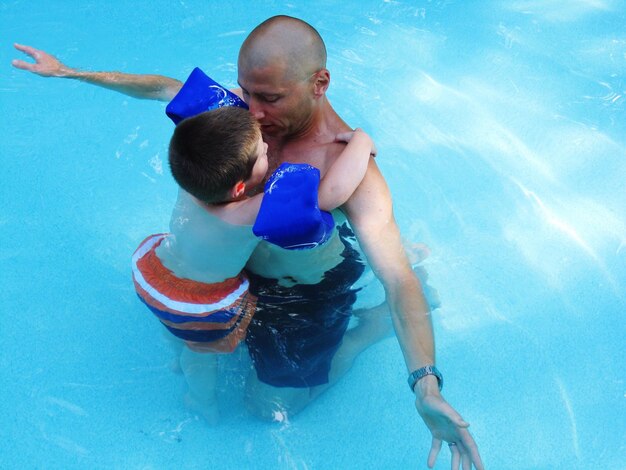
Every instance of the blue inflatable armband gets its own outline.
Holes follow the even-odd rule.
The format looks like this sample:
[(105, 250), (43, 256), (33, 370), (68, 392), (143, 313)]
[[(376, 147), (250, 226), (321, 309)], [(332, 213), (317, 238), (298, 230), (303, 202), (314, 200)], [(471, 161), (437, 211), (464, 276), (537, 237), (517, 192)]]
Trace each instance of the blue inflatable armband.
[(271, 243), (287, 249), (303, 249), (312, 248), (326, 242), (332, 234), (334, 229), (334, 221), (332, 215), (328, 212), (320, 210), (318, 204), (318, 190), (320, 178), (320, 173), (318, 169), (306, 164), (296, 164), (284, 163), (272, 174), (265, 185), (263, 199), (253, 229), (254, 234)]
[(243, 100), (227, 89), (217, 83), (209, 77), (199, 68), (195, 68), (190, 75), (178, 93), (166, 107), (166, 113), (176, 125), (185, 118), (191, 117), (206, 111), (226, 106), (235, 106), (249, 109)]

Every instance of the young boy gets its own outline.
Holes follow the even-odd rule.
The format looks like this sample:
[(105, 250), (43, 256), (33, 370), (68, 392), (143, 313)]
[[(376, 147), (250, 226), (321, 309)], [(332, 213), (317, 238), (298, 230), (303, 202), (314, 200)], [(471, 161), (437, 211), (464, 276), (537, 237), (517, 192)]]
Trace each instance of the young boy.
[[(268, 171), (267, 146), (262, 140), (259, 125), (247, 110), (234, 107), (223, 107), (183, 120), (176, 128), (170, 143), (169, 158), (172, 174), (181, 188), (170, 224), (170, 233), (153, 235), (144, 240), (133, 256), (133, 278), (138, 295), (171, 333), (184, 340), (187, 346), (181, 353), (180, 364), (190, 389), (189, 401), (210, 423), (217, 419), (216, 389), (217, 361), (216, 353), (231, 353), (245, 336), (247, 327), (255, 310), (256, 300), (248, 291), (248, 280), (242, 269), (260, 240), (252, 230), (263, 199), (263, 193), (256, 194)], [(318, 203), (321, 210), (329, 211), (343, 204), (362, 180), (371, 154), (375, 153), (371, 139), (363, 132), (359, 130), (336, 136), (338, 141), (348, 142), (343, 152), (320, 182)], [(280, 180), (278, 186), (285, 186)]]

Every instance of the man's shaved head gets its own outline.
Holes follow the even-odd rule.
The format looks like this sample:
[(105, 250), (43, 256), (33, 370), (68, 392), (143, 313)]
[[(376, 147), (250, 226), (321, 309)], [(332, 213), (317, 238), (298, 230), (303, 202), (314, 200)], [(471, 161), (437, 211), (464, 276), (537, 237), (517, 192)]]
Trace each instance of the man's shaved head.
[(247, 70), (281, 65), (285, 73), (284, 79), (291, 80), (301, 80), (326, 67), (326, 48), (320, 35), (311, 25), (299, 19), (283, 15), (270, 18), (259, 25), (251, 32), (244, 42), (240, 50), (238, 68)]

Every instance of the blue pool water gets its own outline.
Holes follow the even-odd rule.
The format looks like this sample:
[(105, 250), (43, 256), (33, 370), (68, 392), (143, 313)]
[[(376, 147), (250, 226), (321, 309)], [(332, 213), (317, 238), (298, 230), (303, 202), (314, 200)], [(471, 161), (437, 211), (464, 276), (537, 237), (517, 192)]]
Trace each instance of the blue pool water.
[[(415, 411), (406, 386), (404, 365), (395, 339), (390, 338), (367, 350), (339, 384), (290, 422), (262, 424), (243, 410), (241, 371), (248, 367), (245, 351), (222, 362), (221, 423), (211, 429), (183, 404), (184, 379), (170, 370), (171, 353), (157, 323), (134, 296), (129, 269), (130, 253), (147, 234), (166, 230), (176, 190), (166, 166), (166, 145), (172, 130), (161, 103), (141, 101), (71, 81), (44, 79), (10, 68), (14, 40), (52, 52), (71, 65), (93, 69), (156, 73), (183, 79), (197, 65), (226, 85), (236, 85), (236, 53), (245, 35), (264, 18), (281, 13), (301, 17), (317, 27), (328, 44), (332, 104), (351, 125), (365, 127), (376, 139), (380, 152), (378, 161), (393, 191), (398, 222), (407, 239), (428, 243), (433, 253), (425, 263), (443, 304), (434, 316), (439, 364), (446, 376), (445, 395), (470, 423), (488, 469), (626, 469), (625, 356), (626, 258), (626, 5), (618, 0), (362, 1), (351, 5), (327, 1), (235, 1), (222, 5), (196, 0), (120, 2), (0, 1), (1, 128), (0, 291), (0, 468), (241, 469), (424, 469), (430, 438)], [(372, 281), (359, 300), (365, 306), (381, 299), (381, 287)], [(435, 468), (450, 468), (446, 454)]]

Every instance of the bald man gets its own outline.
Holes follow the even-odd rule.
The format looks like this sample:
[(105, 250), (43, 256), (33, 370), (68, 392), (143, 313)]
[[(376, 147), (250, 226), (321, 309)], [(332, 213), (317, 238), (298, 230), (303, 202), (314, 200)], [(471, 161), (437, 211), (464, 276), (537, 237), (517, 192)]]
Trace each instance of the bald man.
[[(436, 368), (431, 316), (421, 286), (407, 259), (393, 214), (389, 190), (375, 162), (371, 159), (365, 178), (342, 209), (350, 225), (342, 223), (342, 213), (333, 214), (339, 219), (337, 235), (322, 247), (309, 251), (288, 251), (267, 243), (260, 244), (248, 263), (252, 289), (259, 297), (259, 309), (249, 330), (247, 344), (257, 372), (248, 380), (248, 393), (253, 411), (260, 416), (276, 419), (298, 411), (336, 380), (350, 365), (355, 355), (377, 339), (380, 330), (373, 318), (366, 318), (355, 331), (346, 329), (355, 295), (351, 288), (363, 269), (350, 240), (353, 230), (370, 265), (384, 286), (394, 328), (403, 353), (417, 409), (433, 436), (427, 465), (433, 467), (443, 441), (449, 443), (453, 468), (483, 467), (475, 442), (467, 429), (469, 425), (440, 395), (442, 376)], [(238, 82), (241, 88), (233, 91), (242, 97), (261, 126), (263, 137), (269, 146), (270, 171), (285, 161), (315, 165), (324, 174), (340, 153), (343, 145), (335, 142), (335, 135), (350, 129), (334, 110), (325, 96), (331, 78), (326, 66), (326, 48), (317, 31), (302, 20), (278, 15), (267, 20), (252, 31), (241, 47), (238, 63)], [(155, 75), (135, 75), (113, 72), (86, 72), (67, 67), (49, 54), (30, 47), (15, 44), (16, 48), (31, 56), (36, 62), (13, 61), (13, 66), (42, 75), (76, 79), (118, 91), (134, 97), (170, 101), (182, 87), (181, 81)]]

